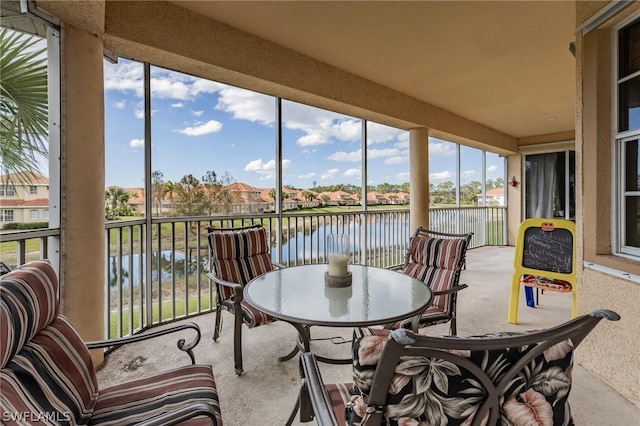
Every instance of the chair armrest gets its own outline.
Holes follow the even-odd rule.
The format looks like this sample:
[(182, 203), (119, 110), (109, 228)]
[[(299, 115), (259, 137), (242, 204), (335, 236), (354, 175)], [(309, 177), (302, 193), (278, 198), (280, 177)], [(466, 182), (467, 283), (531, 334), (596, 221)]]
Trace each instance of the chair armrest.
[(209, 417), (212, 421), (212, 425), (217, 425), (216, 415), (217, 413), (213, 405), (202, 402), (196, 402), (156, 416), (136, 424), (138, 426), (165, 426), (178, 424), (194, 417), (203, 415)]
[(216, 284), (231, 288), (234, 292), (235, 297), (234, 302), (238, 305), (243, 299), (243, 287), (241, 284), (235, 283), (221, 279), (210, 272), (207, 275), (209, 279), (215, 282)]
[(446, 295), (456, 293), (461, 290), (466, 288), (469, 286), (466, 284), (459, 284), (449, 289), (438, 291), (434, 291), (432, 292), (434, 296), (442, 295)]
[(286, 266), (280, 263), (275, 262), (271, 262), (273, 267), (274, 266), (277, 269), (282, 269), (286, 268)]
[(86, 347), (89, 349), (96, 349), (112, 347), (118, 347), (126, 344), (143, 341), (152, 338), (165, 335), (187, 329), (193, 329), (196, 333), (196, 338), (187, 344), (185, 339), (179, 339), (177, 343), (177, 347), (188, 354), (193, 364), (195, 364), (195, 357), (192, 350), (199, 343), (201, 336), (200, 328), (195, 322), (184, 322), (184, 323), (176, 324), (166, 328), (151, 331), (143, 334), (139, 334), (113, 339), (85, 342)]
[[(322, 379), (317, 363), (316, 356), (308, 351), (300, 355), (300, 371), (302, 379), (300, 395), (300, 422), (310, 421), (314, 415), (318, 425), (324, 425), (339, 426), (333, 411), (332, 403)], [(313, 413), (308, 412), (309, 402), (313, 409)]]

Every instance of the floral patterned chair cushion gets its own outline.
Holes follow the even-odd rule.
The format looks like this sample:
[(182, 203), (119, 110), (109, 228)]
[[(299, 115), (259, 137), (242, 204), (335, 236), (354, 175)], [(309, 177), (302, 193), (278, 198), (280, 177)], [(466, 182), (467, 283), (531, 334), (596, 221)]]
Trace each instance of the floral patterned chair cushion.
[[(385, 425), (467, 425), (471, 423), (486, 393), (479, 380), (471, 373), (455, 363), (437, 358), (415, 357), (403, 357), (396, 367), (384, 409)], [(571, 380), (573, 345), (571, 340), (565, 340), (551, 347), (536, 357), (514, 377), (505, 384), (506, 391), (501, 394), (499, 425), (573, 425), (568, 402)], [(353, 355), (354, 384), (350, 391), (351, 396), (346, 401), (346, 420), (349, 425), (360, 425), (367, 413), (367, 396), (372, 383), (375, 370), (388, 338), (389, 330), (365, 329), (354, 332)], [(499, 350), (475, 351), (448, 351), (467, 359), (487, 373), (492, 382), (496, 385), (504, 376), (506, 371), (525, 354), (535, 349), (536, 345)], [(501, 337), (522, 333), (500, 333), (474, 337), (481, 338)]]

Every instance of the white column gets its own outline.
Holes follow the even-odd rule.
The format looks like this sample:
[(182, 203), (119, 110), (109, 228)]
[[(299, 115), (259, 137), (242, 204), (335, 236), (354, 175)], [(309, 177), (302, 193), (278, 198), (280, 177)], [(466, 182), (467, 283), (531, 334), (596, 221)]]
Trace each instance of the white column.
[(410, 222), (411, 232), (414, 232), (417, 228), (421, 226), (425, 228), (429, 228), (429, 158), (428, 139), (429, 133), (427, 128), (416, 128), (410, 130)]

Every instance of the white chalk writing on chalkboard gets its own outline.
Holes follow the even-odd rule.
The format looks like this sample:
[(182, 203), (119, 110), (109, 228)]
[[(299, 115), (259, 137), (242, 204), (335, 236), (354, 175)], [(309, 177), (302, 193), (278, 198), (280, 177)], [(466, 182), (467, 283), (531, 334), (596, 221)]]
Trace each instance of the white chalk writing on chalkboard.
[(526, 229), (524, 236), (522, 267), (544, 271), (571, 274), (573, 266), (573, 235), (568, 229), (556, 228), (552, 231), (543, 231), (539, 226)]

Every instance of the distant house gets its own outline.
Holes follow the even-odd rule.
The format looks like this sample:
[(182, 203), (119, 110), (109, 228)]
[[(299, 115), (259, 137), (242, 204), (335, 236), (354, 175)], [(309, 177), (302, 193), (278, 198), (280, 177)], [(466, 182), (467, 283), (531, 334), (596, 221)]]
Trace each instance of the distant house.
[(140, 215), (144, 215), (145, 211), (145, 199), (144, 188), (140, 187), (136, 187), (132, 188), (124, 188), (122, 189), (130, 195), (128, 203), (132, 208), (136, 214)]
[(15, 222), (27, 223), (30, 222), (47, 222), (49, 219), (49, 179), (44, 176), (35, 174), (30, 176), (30, 184), (24, 184), (16, 183), (20, 181), (17, 175), (4, 175), (0, 176), (0, 229), (2, 229), (6, 223)]
[(397, 197), (395, 204), (409, 204), (410, 202), (410, 194), (403, 192), (399, 192), (395, 194)]
[(489, 206), (505, 206), (504, 187), (499, 187), (501, 188), (497, 188), (487, 191), (486, 192), (486, 203), (484, 203), (484, 199), (482, 194), (478, 194), (478, 205), (480, 206), (484, 205)]
[(385, 197), (385, 195), (378, 192), (372, 191), (367, 193), (367, 204), (370, 205), (389, 204), (389, 199)]
[(264, 192), (264, 189), (255, 187), (241, 182), (236, 182), (226, 186), (227, 191), (232, 195), (232, 202), (231, 213), (240, 214), (255, 213), (271, 210), (271, 204)]

